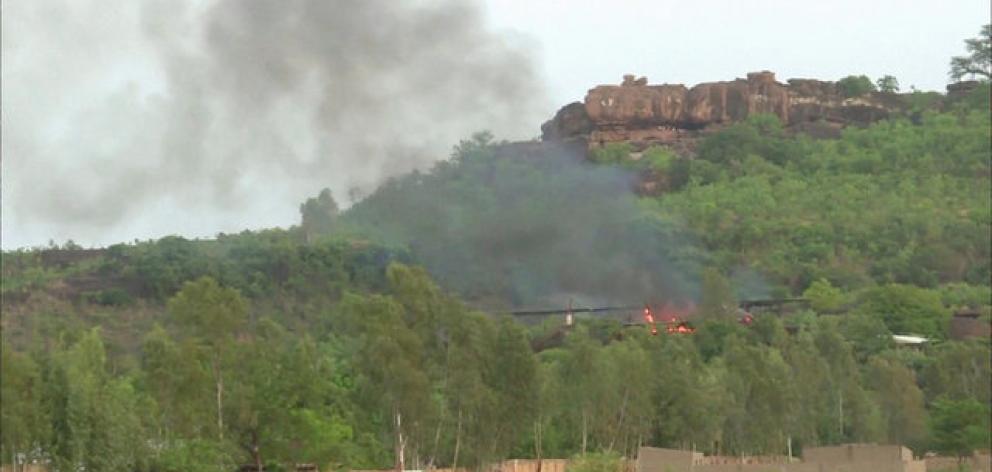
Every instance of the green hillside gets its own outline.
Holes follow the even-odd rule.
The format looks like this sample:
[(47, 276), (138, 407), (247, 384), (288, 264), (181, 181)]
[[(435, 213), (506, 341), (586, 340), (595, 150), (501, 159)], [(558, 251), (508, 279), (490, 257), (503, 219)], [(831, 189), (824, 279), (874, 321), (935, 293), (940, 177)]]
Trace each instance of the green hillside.
[[(407, 470), (432, 466), (472, 467), (509, 457), (569, 457), (583, 452), (608, 451), (628, 456), (641, 444), (735, 454), (778, 454), (791, 447), (858, 442), (903, 443), (917, 451), (954, 453), (988, 444), (991, 369), (989, 339), (951, 339), (951, 314), (967, 308), (987, 323), (992, 305), (990, 112), (988, 85), (940, 112), (922, 110), (824, 140), (786, 133), (773, 117), (757, 116), (704, 138), (692, 159), (656, 147), (636, 156), (624, 145), (608, 146), (587, 158), (550, 146), (536, 156), (483, 133), (463, 142), (432, 170), (396, 178), (341, 213), (328, 192), (303, 203), (300, 226), (191, 240), (175, 237), (88, 250), (71, 245), (3, 252), (0, 463), (20, 454), (64, 469), (168, 471), (233, 470), (240, 463), (266, 463), (272, 471), (308, 461), (336, 469), (392, 468), (402, 451)], [(499, 313), (514, 308), (560, 308), (571, 298), (579, 304), (692, 302), (698, 304), (694, 335), (651, 335), (644, 326), (623, 327), (617, 322), (587, 317), (566, 331), (558, 318), (527, 326)], [(810, 306), (784, 314), (758, 313), (750, 327), (737, 322), (736, 299), (805, 296)], [(919, 350), (893, 345), (891, 334), (917, 334), (931, 340)], [(657, 179), (666, 190), (643, 196), (631, 191), (643, 179)]]

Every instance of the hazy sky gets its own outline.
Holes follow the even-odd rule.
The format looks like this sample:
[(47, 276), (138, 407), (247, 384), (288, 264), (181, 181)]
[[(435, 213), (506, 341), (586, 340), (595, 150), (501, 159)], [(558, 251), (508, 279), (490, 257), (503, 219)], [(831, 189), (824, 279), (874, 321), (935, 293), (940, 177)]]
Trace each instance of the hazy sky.
[(963, 39), (975, 36), (990, 15), (988, 1), (850, 1), (662, 1), (494, 0), (479, 4), (458, 0), (274, 1), (230, 0), (4, 0), (2, 15), (2, 246), (7, 249), (70, 239), (87, 246), (180, 234), (191, 237), (296, 223), (298, 203), (328, 185), (344, 206), (350, 194), (368, 193), (382, 180), (446, 157), (452, 145), (475, 130), (490, 129), (503, 138), (537, 137), (542, 121), (598, 83), (617, 83), (625, 72), (648, 76), (652, 83), (686, 83), (732, 79), (757, 70), (774, 70), (780, 79), (807, 77), (833, 80), (849, 74), (896, 75), (904, 89), (943, 90), (949, 57), (963, 53)]
[(840, 0), (818, 1), (796, 0), (691, 0), (677, 1), (642, 0), (604, 1), (582, 0), (500, 0), (487, 3), (491, 24), (529, 36), (536, 46), (535, 57), (550, 86), (553, 101), (557, 104), (581, 99), (593, 84), (619, 83), (624, 73), (647, 76), (651, 83), (694, 83), (743, 77), (749, 71), (772, 70), (780, 81), (800, 77), (833, 80), (852, 74), (865, 74), (873, 78), (890, 73), (898, 78), (903, 89), (945, 90), (949, 58), (963, 53), (963, 39), (977, 36), (980, 26), (990, 21), (990, 6), (987, 0)]

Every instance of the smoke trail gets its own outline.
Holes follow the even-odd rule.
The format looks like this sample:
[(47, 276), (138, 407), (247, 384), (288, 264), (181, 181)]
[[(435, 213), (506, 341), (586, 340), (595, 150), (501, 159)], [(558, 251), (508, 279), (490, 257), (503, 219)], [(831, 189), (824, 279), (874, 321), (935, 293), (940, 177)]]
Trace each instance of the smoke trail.
[(422, 167), (446, 155), (454, 141), (484, 127), (509, 138), (535, 132), (545, 93), (524, 47), (486, 30), (478, 6), (464, 1), (320, 0), (182, 2), (155, 0), (136, 2), (5, 2), (3, 20), (3, 243), (7, 246), (70, 238), (96, 243), (175, 232), (203, 234), (294, 222), (297, 203), (328, 184), (341, 202), (352, 187), (368, 190), (387, 177)]
[(572, 298), (582, 306), (692, 300), (698, 296), (699, 249), (681, 225), (643, 208), (632, 191), (637, 175), (622, 168), (592, 164), (572, 149), (549, 144), (533, 146), (527, 153), (524, 145), (478, 146), (463, 143), (453, 162), (443, 162), (427, 173), (411, 174), (389, 182), (342, 214), (337, 230), (411, 248), (415, 260), (426, 267), (445, 287), (456, 291), (466, 299), (489, 306), (524, 307), (564, 306)]

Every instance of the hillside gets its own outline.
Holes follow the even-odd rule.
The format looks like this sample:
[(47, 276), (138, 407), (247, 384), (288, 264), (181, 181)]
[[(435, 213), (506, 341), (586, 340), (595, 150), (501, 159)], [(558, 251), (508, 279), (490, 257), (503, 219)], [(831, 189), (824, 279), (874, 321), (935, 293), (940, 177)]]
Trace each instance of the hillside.
[[(2, 253), (2, 462), (19, 453), (66, 470), (82, 464), (87, 470), (193, 471), (266, 463), (273, 470), (304, 461), (341, 469), (480, 465), (510, 457), (566, 457), (598, 449), (629, 456), (640, 444), (734, 454), (782, 453), (787, 448), (855, 442), (905, 443), (919, 454), (988, 443), (990, 339), (951, 336), (952, 313), (968, 310), (986, 327), (992, 310), (992, 207), (992, 139), (988, 84), (945, 96), (867, 92), (844, 98), (836, 85), (822, 85), (824, 103), (884, 109), (867, 120), (834, 121), (852, 111), (808, 113), (799, 123), (791, 107), (804, 84), (776, 85), (756, 76), (720, 86), (685, 88), (688, 115), (661, 110), (650, 119), (615, 120), (606, 112), (587, 114), (588, 126), (576, 134), (563, 124), (580, 111), (570, 104), (546, 128), (543, 142), (505, 143), (484, 132), (464, 141), (431, 170), (394, 179), (342, 212), (327, 191), (301, 204), (300, 226), (191, 240), (175, 237), (87, 250), (72, 244)], [(564, 307), (575, 306), (692, 304), (699, 307), (692, 335), (669, 335), (590, 316), (567, 328), (557, 316), (530, 327), (498, 315), (511, 309)], [(756, 312), (752, 325), (738, 323), (738, 299), (804, 296), (807, 308), (778, 315)], [(706, 115), (692, 93), (726, 96), (741, 87), (751, 90), (718, 121), (682, 118)], [(919, 349), (896, 346), (892, 334), (915, 334), (930, 340)], [(663, 97), (679, 92), (634, 82), (620, 86)], [(623, 90), (595, 88), (589, 96), (622, 102)], [(962, 446), (948, 439), (949, 430), (979, 431)], [(682, 132), (676, 141), (638, 130)]]

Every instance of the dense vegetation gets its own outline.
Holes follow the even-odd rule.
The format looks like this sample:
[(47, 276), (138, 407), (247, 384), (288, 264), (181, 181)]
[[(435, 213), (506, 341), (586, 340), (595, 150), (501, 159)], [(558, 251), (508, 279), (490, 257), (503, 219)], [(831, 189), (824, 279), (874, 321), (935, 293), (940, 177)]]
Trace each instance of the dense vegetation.
[[(477, 465), (508, 457), (566, 457), (595, 450), (628, 455), (640, 444), (739, 454), (800, 452), (803, 446), (862, 441), (903, 443), (922, 451), (963, 454), (988, 443), (991, 369), (989, 340), (948, 340), (950, 314), (965, 307), (990, 315), (990, 120), (987, 86), (970, 99), (843, 133), (836, 141), (787, 134), (773, 117), (757, 116), (704, 139), (692, 160), (655, 148), (636, 155), (622, 145), (603, 149), (588, 163), (560, 153), (541, 159), (513, 157), (483, 134), (461, 144), (452, 158), (427, 173), (398, 178), (342, 214), (328, 192), (302, 204), (302, 226), (193, 241), (173, 237), (91, 251), (72, 246), (3, 253), (3, 329), (0, 463), (19, 457), (49, 461), (59, 470), (230, 470), (239, 463), (266, 463), (272, 471), (299, 461), (341, 468), (387, 468), (402, 459), (408, 468)], [(553, 304), (568, 298), (640, 304), (682, 298), (700, 303), (693, 336), (652, 336), (643, 328), (590, 318), (565, 331), (557, 319), (532, 327), (470, 307)], [(747, 328), (736, 321), (735, 297), (805, 295), (810, 308), (780, 317), (763, 313)], [(666, 192), (638, 198), (629, 188), (644, 175), (665, 179)], [(934, 340), (920, 350), (894, 347), (890, 334), (921, 334)]]

